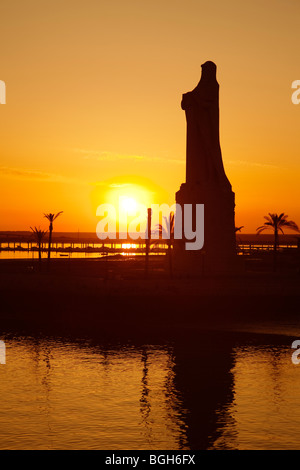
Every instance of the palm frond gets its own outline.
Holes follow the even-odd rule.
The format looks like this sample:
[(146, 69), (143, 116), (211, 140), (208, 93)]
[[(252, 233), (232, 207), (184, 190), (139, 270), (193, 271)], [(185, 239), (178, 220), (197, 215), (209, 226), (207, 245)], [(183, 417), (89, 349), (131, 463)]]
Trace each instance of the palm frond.
[(53, 221), (61, 214), (64, 212), (62, 211), (59, 212), (54, 216)]
[(282, 220), (280, 226), (283, 226), (291, 229), (297, 231), (299, 231), (299, 228), (297, 224), (293, 221)]
[(258, 227), (256, 230), (258, 235), (263, 231), (267, 229), (269, 227), (265, 226), (260, 226), (262, 227)]
[(47, 230), (42, 230), (39, 228), (38, 228), (35, 226), (34, 228), (30, 227), (38, 243), (42, 242), (43, 239), (47, 232)]
[(48, 219), (51, 223), (52, 222), (62, 213), (64, 212), (62, 211), (58, 212), (57, 214), (51, 213), (45, 214), (44, 212), (44, 217)]

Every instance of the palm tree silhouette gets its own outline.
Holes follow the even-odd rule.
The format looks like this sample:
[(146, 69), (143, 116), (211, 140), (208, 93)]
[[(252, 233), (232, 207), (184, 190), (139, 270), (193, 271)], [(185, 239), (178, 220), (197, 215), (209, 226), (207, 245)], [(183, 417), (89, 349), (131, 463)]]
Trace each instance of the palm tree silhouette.
[(30, 228), (32, 231), (36, 240), (38, 246), (39, 260), (39, 266), (41, 269), (41, 248), (43, 239), (47, 231), (39, 229), (37, 229), (37, 227), (32, 228), (31, 226)]
[(256, 229), (258, 234), (267, 229), (272, 229), (274, 232), (274, 250), (276, 253), (278, 246), (278, 240), (279, 232), (284, 233), (283, 228), (288, 228), (299, 232), (299, 228), (295, 222), (287, 220), (288, 216), (283, 213), (279, 215), (274, 213), (269, 213), (269, 215), (264, 217), (267, 221), (261, 226)]
[(54, 220), (64, 211), (61, 211), (55, 214), (51, 213), (47, 214), (44, 214), (44, 218), (45, 216), (49, 221), (50, 222), (49, 227), (49, 233), (48, 252), (48, 268), (50, 264), (51, 248), (52, 236), (53, 228), (53, 224)]
[(169, 216), (169, 220), (168, 218), (164, 216), (163, 218), (165, 221), (166, 228), (161, 224), (157, 225), (160, 238), (166, 238), (167, 240), (168, 250), (169, 266), (169, 270), (170, 278), (174, 277), (173, 276), (172, 257), (172, 250), (174, 243), (174, 236), (175, 220), (175, 216), (174, 212), (171, 211)]
[(282, 213), (279, 215), (275, 213), (269, 213), (269, 215), (264, 217), (267, 220), (264, 224), (256, 229), (258, 235), (265, 230), (270, 229), (274, 231), (274, 270), (276, 270), (276, 262), (277, 256), (278, 242), (279, 232), (284, 234), (283, 228), (291, 229), (299, 232), (299, 228), (295, 222), (287, 220), (288, 215)]

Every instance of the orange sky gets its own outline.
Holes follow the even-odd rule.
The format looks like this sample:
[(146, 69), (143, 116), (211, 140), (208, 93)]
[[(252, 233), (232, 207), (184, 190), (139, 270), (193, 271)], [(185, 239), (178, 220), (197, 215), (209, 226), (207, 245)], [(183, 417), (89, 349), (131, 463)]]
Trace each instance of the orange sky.
[(0, 147), (0, 230), (26, 230), (33, 225), (47, 227), (42, 213), (64, 211), (54, 227), (60, 231), (95, 231), (98, 220), (95, 211), (97, 203), (103, 202), (105, 190), (120, 184), (141, 184), (160, 202), (172, 203), (176, 192), (185, 178), (185, 153), (186, 131), (185, 115), (180, 106), (182, 93), (192, 90), (199, 81), (203, 61), (212, 60), (218, 65), (217, 77), (220, 84), (220, 134), (224, 165), (236, 196), (236, 225), (245, 225), (244, 232), (254, 232), (267, 212), (285, 212), (300, 225), (300, 190), (299, 139), (300, 105), (291, 104), (292, 82), (300, 78), (298, 47), (300, 43), (300, 3), (295, 0), (271, 0), (244, 2), (237, 0), (184, 0), (115, 0), (111, 1), (93, 0), (78, 1), (2, 0), (0, 12), (1, 65), (0, 79), (5, 81), (7, 89), (6, 105), (0, 105), (1, 134)]

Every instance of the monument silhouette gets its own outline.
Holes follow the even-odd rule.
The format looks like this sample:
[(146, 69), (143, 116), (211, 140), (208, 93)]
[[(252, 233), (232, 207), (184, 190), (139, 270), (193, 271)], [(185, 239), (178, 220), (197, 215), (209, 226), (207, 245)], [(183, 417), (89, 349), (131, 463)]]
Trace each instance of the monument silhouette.
[(193, 210), (193, 221), (195, 221), (196, 204), (204, 204), (204, 245), (201, 250), (187, 251), (185, 247), (185, 238), (176, 241), (175, 247), (176, 255), (176, 267), (179, 271), (183, 269), (191, 273), (216, 273), (227, 272), (235, 268), (236, 262), (235, 225), (235, 195), (232, 190), (231, 185), (225, 173), (222, 157), (219, 134), (219, 85), (216, 78), (216, 64), (208, 60), (202, 66), (202, 74), (198, 85), (190, 92), (183, 94), (181, 105), (186, 114), (187, 130), (186, 163), (186, 182), (181, 185), (180, 189), (176, 194), (176, 203), (181, 205), (184, 215), (184, 204), (192, 204)]

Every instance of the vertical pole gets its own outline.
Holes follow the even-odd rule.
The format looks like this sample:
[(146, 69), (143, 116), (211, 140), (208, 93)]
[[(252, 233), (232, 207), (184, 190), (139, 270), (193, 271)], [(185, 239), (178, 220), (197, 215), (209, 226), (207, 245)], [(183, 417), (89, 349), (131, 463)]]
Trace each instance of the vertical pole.
[(149, 208), (147, 210), (147, 219), (146, 238), (146, 247), (145, 266), (145, 278), (149, 277), (148, 276), (149, 268), (149, 253), (150, 249), (151, 233), (151, 224), (152, 210), (153, 209)]

